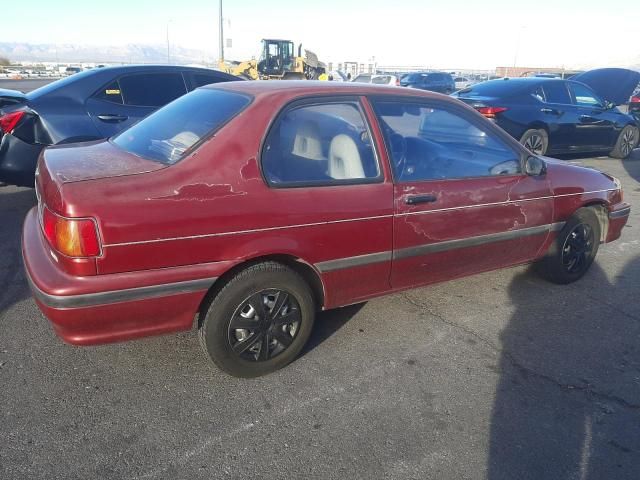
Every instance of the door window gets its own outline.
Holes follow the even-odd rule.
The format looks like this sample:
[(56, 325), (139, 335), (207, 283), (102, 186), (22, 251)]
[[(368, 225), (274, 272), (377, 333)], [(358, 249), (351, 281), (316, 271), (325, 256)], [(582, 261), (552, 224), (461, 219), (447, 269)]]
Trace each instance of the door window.
[(191, 78), (192, 88), (196, 88), (207, 85), (221, 82), (226, 80), (214, 75), (196, 73), (192, 73)]
[(320, 104), (312, 104), (291, 108), (279, 117), (269, 132), (262, 151), (262, 167), (266, 180), (273, 186), (326, 185), (345, 183), (367, 183), (381, 179), (379, 168), (371, 141), (371, 137), (358, 102), (347, 102)]
[(125, 105), (156, 107), (162, 106), (183, 95), (186, 93), (186, 87), (181, 73), (150, 73), (148, 74), (140, 74), (125, 76), (120, 78), (119, 82)]
[(563, 104), (571, 104), (571, 99), (570, 97), (564, 81), (557, 81), (554, 80), (543, 83), (543, 87), (544, 95), (548, 103)]
[(123, 100), (121, 90), (117, 80), (111, 83), (100, 90), (95, 94), (95, 98), (117, 104), (122, 104)]
[(374, 107), (384, 133), (386, 144), (392, 160), (396, 181), (406, 182), (506, 175), (512, 175), (521, 173), (519, 154), (488, 130), (471, 123), (461, 116), (446, 110), (423, 105), (394, 102), (374, 101)]
[(580, 106), (589, 106), (587, 107), (601, 106), (602, 102), (598, 98), (589, 88), (583, 85), (576, 83), (571, 83), (570, 88), (574, 97), (576, 104)]

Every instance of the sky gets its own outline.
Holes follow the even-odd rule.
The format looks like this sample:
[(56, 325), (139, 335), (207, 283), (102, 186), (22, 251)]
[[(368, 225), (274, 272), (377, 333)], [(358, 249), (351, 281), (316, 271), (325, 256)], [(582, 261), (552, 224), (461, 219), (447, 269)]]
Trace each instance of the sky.
[[(242, 60), (257, 55), (261, 38), (287, 38), (317, 53), (321, 61), (331, 62), (355, 61), (368, 64), (373, 57), (379, 66), (423, 66), (452, 69), (459, 68), (492, 69), (498, 66), (513, 66), (584, 68), (598, 66), (640, 64), (640, 49), (637, 0), (539, 0), (533, 1), (505, 0), (458, 0), (454, 1), (408, 0), (225, 0), (223, 11), (226, 38), (231, 38), (233, 47), (225, 51), (227, 59)], [(118, 46), (128, 44), (166, 45), (167, 28), (171, 44), (205, 51), (211, 57), (218, 57), (218, 0), (110, 0), (106, 2), (87, 0), (0, 0), (0, 42), (15, 42)]]

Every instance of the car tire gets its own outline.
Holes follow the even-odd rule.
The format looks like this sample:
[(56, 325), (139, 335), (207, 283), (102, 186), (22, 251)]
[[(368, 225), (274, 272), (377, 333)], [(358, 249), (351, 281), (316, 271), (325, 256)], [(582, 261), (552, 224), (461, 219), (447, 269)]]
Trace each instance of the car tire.
[(521, 136), (520, 143), (531, 152), (536, 155), (545, 155), (547, 151), (548, 147), (548, 135), (546, 131), (542, 129), (529, 129)]
[(553, 283), (562, 284), (567, 284), (577, 281), (588, 271), (596, 256), (601, 238), (601, 230), (599, 221), (593, 208), (579, 208), (566, 223), (553, 242), (546, 255), (537, 265), (537, 269), (542, 276)]
[(619, 135), (613, 150), (609, 154), (610, 157), (621, 159), (626, 159), (631, 154), (633, 150), (638, 144), (640, 135), (640, 131), (637, 127), (630, 125), (626, 125), (622, 130)]
[(306, 281), (297, 273), (283, 264), (269, 261), (252, 265), (233, 276), (213, 297), (201, 317), (199, 336), (201, 345), (210, 358), (220, 369), (233, 376), (246, 378), (257, 377), (273, 372), (285, 366), (295, 359), (306, 343), (312, 330), (315, 316), (315, 305), (312, 292)]

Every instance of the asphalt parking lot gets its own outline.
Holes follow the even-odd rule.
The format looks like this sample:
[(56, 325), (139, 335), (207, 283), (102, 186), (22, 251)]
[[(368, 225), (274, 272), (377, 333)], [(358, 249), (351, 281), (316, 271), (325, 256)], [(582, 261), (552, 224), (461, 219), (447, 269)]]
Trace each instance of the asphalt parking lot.
[[(24, 215), (35, 203), (33, 190), (2, 186), (0, 202), (0, 479), (292, 478), (503, 479), (637, 479), (640, 464), (640, 209), (635, 208), (621, 240), (601, 248), (596, 264), (581, 282), (564, 287), (547, 284), (524, 267), (494, 272), (387, 297), (320, 315), (309, 346), (297, 361), (271, 376), (246, 381), (226, 376), (209, 364), (199, 347), (195, 332), (90, 348), (69, 347), (58, 340), (30, 297), (20, 258), (20, 228)], [(628, 202), (640, 206), (640, 149), (627, 161), (599, 158), (571, 160), (605, 170), (622, 179)]]

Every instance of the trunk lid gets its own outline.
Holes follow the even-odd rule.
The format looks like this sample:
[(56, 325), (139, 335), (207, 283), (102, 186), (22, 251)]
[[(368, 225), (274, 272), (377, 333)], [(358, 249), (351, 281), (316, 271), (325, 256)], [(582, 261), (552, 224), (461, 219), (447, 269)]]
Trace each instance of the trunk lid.
[(99, 140), (97, 141), (73, 144), (51, 146), (45, 150), (39, 164), (39, 169), (46, 169), (49, 177), (59, 186), (68, 183), (151, 172), (167, 167), (162, 163), (142, 158), (129, 153), (113, 145), (107, 140)]
[(26, 103), (27, 99), (25, 94), (19, 91), (15, 90), (4, 89), (0, 89), (0, 110), (4, 107)]
[(588, 71), (574, 76), (571, 79), (585, 84), (593, 89), (602, 98), (618, 105), (628, 102), (634, 90), (638, 85), (640, 81), (640, 72), (621, 68), (602, 68)]

